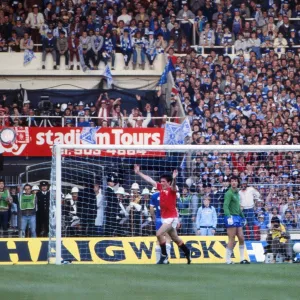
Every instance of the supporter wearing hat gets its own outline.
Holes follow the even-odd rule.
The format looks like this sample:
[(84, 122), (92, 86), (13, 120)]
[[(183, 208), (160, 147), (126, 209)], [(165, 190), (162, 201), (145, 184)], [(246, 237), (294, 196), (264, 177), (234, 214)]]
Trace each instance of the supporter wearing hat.
[(268, 219), (267, 221), (264, 214), (259, 214), (256, 221), (255, 220), (254, 225), (259, 227), (260, 230), (267, 230), (268, 228)]
[(106, 179), (107, 183), (107, 187), (105, 193), (106, 212), (105, 215), (106, 219), (105, 234), (107, 236), (113, 236), (115, 231), (118, 229), (118, 223), (116, 217), (118, 213), (120, 210), (119, 202), (114, 190), (115, 185), (119, 182), (117, 173), (112, 173), (108, 175)]
[(36, 193), (37, 203), (37, 216), (36, 214), (37, 220), (36, 228), (38, 238), (39, 237), (48, 237), (49, 227), (49, 212), (50, 198), (49, 183), (46, 181), (41, 181), (39, 186), (40, 190)]
[[(95, 102), (91, 102), (89, 106), (90, 108), (90, 116), (93, 117), (97, 117), (97, 113), (95, 104), (93, 103)], [(94, 118), (93, 121), (96, 121)]]
[(56, 118), (53, 118), (52, 124), (55, 126), (60, 127), (61, 125), (61, 118), (63, 114), (61, 110), (61, 105), (60, 103), (56, 103), (54, 106), (54, 112), (52, 112), (52, 115)]
[[(296, 45), (299, 45), (300, 41), (298, 35), (297, 37), (296, 31), (293, 27), (290, 32), (290, 36), (288, 40), (288, 44), (291, 48), (292, 47)], [(289, 49), (292, 50), (294, 49)]]
[(29, 12), (27, 18), (25, 22), (31, 29), (31, 37), (35, 45), (40, 43), (40, 36), (39, 32), (40, 28), (44, 25), (45, 22), (43, 14), (39, 12), (39, 8), (38, 5), (34, 4), (32, 8), (32, 12)]
[(33, 187), (32, 185), (32, 192), (33, 194), (37, 194), (38, 192), (39, 190), (40, 192), (40, 189), (38, 185), (34, 185)]
[(21, 17), (17, 17), (16, 20), (16, 24), (17, 25), (13, 26), (12, 31), (15, 31), (18, 38), (20, 38), (20, 39), (24, 37), (25, 32), (27, 32), (27, 28), (23, 25), (22, 26), (22, 21), (23, 21)]
[(48, 30), (47, 34), (47, 38), (44, 39), (43, 42), (42, 64), (42, 69), (45, 69), (45, 64), (46, 56), (47, 54), (51, 54), (53, 59), (54, 65), (53, 69), (57, 69), (56, 65), (57, 53), (57, 41), (53, 34), (52, 30)]

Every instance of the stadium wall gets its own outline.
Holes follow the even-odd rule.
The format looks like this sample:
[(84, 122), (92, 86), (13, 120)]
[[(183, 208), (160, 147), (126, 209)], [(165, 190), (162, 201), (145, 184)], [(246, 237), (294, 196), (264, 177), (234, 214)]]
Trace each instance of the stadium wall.
[[(50, 88), (59, 84), (59, 89), (69, 89), (70, 85), (85, 89), (90, 89), (97, 88), (100, 80), (103, 76), (105, 65), (102, 63), (99, 70), (88, 71), (86, 72), (74, 70), (66, 70), (64, 63), (64, 59), (61, 60), (62, 64), (60, 70), (52, 70), (53, 62), (51, 56), (47, 56), (45, 70), (41, 70), (42, 53), (36, 53), (36, 58), (29, 64), (24, 66), (23, 62), (24, 58), (24, 53), (1, 53), (1, 66), (0, 89), (18, 89), (21, 83), (23, 88), (28, 89), (41, 89)], [(154, 89), (160, 76), (163, 71), (165, 64), (165, 58), (163, 54), (159, 55), (154, 63), (154, 70), (150, 70), (146, 64), (146, 70), (124, 70), (124, 60), (122, 54), (117, 53), (116, 56), (115, 70), (111, 71), (114, 80), (114, 84), (121, 88), (125, 88)]]

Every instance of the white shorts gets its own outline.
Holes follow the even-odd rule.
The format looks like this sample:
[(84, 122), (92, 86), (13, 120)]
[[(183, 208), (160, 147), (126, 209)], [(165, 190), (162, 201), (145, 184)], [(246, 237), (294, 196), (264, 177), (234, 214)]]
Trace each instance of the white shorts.
[(172, 228), (176, 229), (179, 222), (179, 221), (178, 217), (174, 218), (162, 218), (161, 221), (162, 219), (162, 224), (165, 224), (172, 225)]

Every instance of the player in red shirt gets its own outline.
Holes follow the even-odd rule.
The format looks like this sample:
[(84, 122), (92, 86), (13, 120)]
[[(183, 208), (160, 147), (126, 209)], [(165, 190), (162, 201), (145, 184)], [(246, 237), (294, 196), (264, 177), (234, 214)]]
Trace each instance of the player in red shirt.
[(188, 264), (191, 264), (190, 251), (188, 247), (187, 247), (178, 235), (176, 229), (178, 222), (178, 213), (176, 207), (176, 183), (178, 171), (174, 169), (172, 177), (168, 175), (161, 175), (159, 183), (155, 182), (151, 177), (142, 173), (139, 166), (135, 164), (134, 169), (135, 173), (138, 175), (154, 187), (160, 192), (160, 207), (161, 211), (162, 225), (156, 233), (157, 238), (161, 248), (161, 257), (158, 264), (169, 264), (166, 248), (166, 244), (165, 235), (167, 232), (171, 238), (178, 246), (184, 253)]

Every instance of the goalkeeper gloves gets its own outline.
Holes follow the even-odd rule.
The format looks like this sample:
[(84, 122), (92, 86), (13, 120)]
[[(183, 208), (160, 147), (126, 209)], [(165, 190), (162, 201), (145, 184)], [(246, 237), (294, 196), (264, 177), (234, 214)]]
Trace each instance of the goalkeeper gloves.
[(242, 220), (243, 227), (247, 225), (247, 221), (244, 217)]

